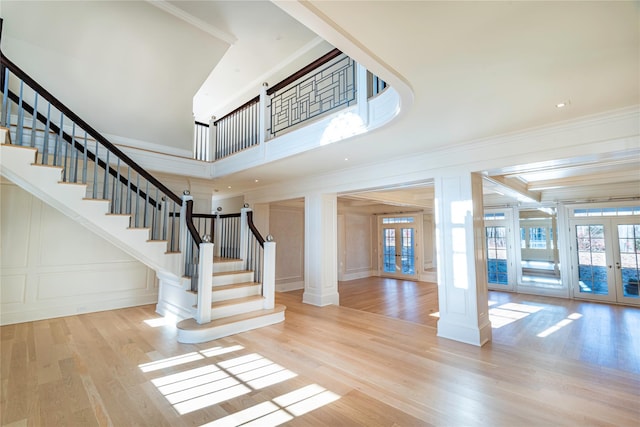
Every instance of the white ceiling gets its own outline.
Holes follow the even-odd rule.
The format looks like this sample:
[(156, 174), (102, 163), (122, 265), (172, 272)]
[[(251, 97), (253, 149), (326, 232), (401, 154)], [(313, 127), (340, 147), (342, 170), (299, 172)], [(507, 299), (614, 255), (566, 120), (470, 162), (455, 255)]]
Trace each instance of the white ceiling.
[[(185, 23), (207, 33), (209, 38), (191, 47), (181, 68), (208, 64), (191, 53), (212, 61), (208, 78), (192, 99), (194, 112), (199, 120), (222, 115), (256, 95), (263, 80), (273, 84), (335, 46), (343, 50), (388, 81), (411, 92), (413, 98), (396, 121), (374, 132), (213, 181), (219, 197), (237, 195), (283, 182), (374, 164), (388, 159), (411, 156), (512, 133), (640, 104), (640, 9), (637, 2), (549, 2), (315, 1), (306, 2), (275, 1), (148, 1), (174, 17), (171, 21), (149, 11), (149, 28), (164, 27), (164, 36), (183, 31)], [(505, 202), (509, 192), (500, 190), (506, 183), (543, 201), (613, 198), (640, 194), (640, 152), (628, 150), (586, 159), (579, 151), (561, 160), (529, 162), (524, 158), (519, 163), (481, 172), (496, 178), (486, 186), (487, 199), (496, 204)], [(55, 37), (34, 39), (13, 21), (4, 22), (11, 39), (2, 46), (16, 54), (26, 47), (53, 52), (69, 46), (62, 59), (72, 55), (74, 63), (89, 62), (73, 44), (79, 42), (76, 29), (86, 18), (75, 18), (75, 25), (58, 26)], [(426, 186), (348, 195), (350, 202), (362, 204), (362, 199), (402, 206), (409, 205), (430, 209), (429, 171), (425, 171)], [(41, 2), (38, 7), (56, 5), (55, 14), (62, 18), (78, 8), (76, 3)], [(174, 122), (168, 117), (148, 125), (160, 135)], [(231, 45), (224, 53), (208, 59), (206, 46), (213, 46)], [(160, 69), (162, 75), (181, 76), (176, 69)], [(29, 3), (0, 0), (0, 5), (14, 5)], [(171, 44), (173, 54), (180, 55), (177, 44)], [(555, 108), (559, 102), (567, 102), (566, 108)], [(153, 115), (144, 115), (143, 120), (153, 120)], [(127, 42), (136, 46), (137, 38)]]
[[(374, 133), (225, 178), (215, 184), (223, 191), (228, 185), (239, 192), (256, 187), (255, 178), (265, 185), (302, 176), (322, 176), (333, 171), (373, 164), (382, 160), (422, 153), (523, 131), (617, 109), (640, 104), (640, 16), (637, 2), (490, 2), (309, 1), (301, 7), (295, 2), (275, 2), (337, 46), (389, 81), (400, 80), (409, 86), (414, 95), (413, 103), (402, 116), (390, 125)], [(481, 172), (496, 178), (484, 187), (488, 204), (514, 203), (506, 184), (540, 201), (614, 199), (640, 195), (640, 153), (637, 147), (586, 159), (578, 149), (572, 157), (530, 163), (524, 158), (516, 165)], [(349, 196), (403, 206), (432, 207), (432, 191), (428, 184), (422, 188), (367, 192)], [(556, 108), (558, 103), (566, 103), (565, 108)]]

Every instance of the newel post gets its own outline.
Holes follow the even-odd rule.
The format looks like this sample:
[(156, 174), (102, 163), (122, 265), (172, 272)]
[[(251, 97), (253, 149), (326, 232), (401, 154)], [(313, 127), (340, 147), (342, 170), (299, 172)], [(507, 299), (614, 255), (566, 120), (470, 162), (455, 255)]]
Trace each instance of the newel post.
[(216, 117), (213, 115), (209, 121), (209, 154), (207, 158), (208, 161), (212, 161), (216, 160), (217, 140), (217, 134)]
[(272, 309), (275, 305), (275, 280), (276, 258), (276, 243), (273, 239), (273, 235), (268, 235), (264, 244), (263, 285), (264, 309)]
[(197, 306), (196, 321), (200, 324), (209, 323), (211, 319), (212, 285), (213, 264), (214, 244), (204, 242), (199, 245), (198, 280)]
[(240, 247), (239, 258), (243, 260), (246, 265), (249, 261), (248, 254), (248, 240), (250, 232), (247, 217), (247, 213), (251, 211), (248, 204), (246, 202), (241, 210), (240, 227)]
[(263, 155), (265, 150), (265, 142), (268, 138), (267, 131), (267, 117), (269, 97), (267, 96), (268, 83), (264, 82), (260, 88), (259, 101), (259, 106), (258, 104), (259, 111), (258, 124), (259, 138), (259, 142)]
[(193, 196), (191, 196), (189, 190), (183, 190), (182, 203), (180, 211), (179, 224), (179, 249), (183, 257), (184, 274), (188, 276), (189, 272), (187, 269), (192, 262), (191, 257), (190, 242), (188, 236), (189, 231), (186, 224), (187, 211), (187, 202), (193, 200)]

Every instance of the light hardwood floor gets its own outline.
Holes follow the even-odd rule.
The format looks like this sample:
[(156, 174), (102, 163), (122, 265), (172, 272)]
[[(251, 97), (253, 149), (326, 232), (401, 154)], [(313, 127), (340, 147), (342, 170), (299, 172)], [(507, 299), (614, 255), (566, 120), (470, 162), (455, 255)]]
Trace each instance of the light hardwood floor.
[(301, 304), (301, 291), (277, 294), (277, 301), (288, 306), (285, 323), (198, 345), (177, 344), (173, 325), (161, 325), (152, 305), (1, 327), (1, 425), (65, 426), (143, 426), (257, 425), (358, 426), (637, 426), (640, 421), (640, 309), (491, 292), (496, 324), (492, 343), (479, 348), (436, 337), (437, 289), (434, 284), (372, 280), (340, 283), (342, 306), (317, 307)]

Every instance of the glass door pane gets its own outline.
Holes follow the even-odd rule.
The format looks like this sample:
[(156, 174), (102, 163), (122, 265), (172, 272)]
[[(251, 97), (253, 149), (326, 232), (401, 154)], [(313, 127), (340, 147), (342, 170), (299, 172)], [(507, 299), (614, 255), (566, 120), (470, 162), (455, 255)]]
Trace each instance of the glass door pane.
[(382, 263), (381, 274), (389, 277), (393, 277), (409, 279), (416, 279), (418, 275), (416, 265), (417, 249), (416, 240), (417, 236), (416, 227), (412, 224), (413, 218), (409, 216), (410, 221), (406, 218), (401, 217), (397, 218), (383, 218), (386, 222), (381, 223), (381, 243)]
[(396, 273), (396, 249), (395, 228), (383, 228), (383, 271), (386, 273)]
[(608, 278), (604, 224), (575, 225), (578, 263), (578, 269), (579, 291), (581, 294), (604, 295), (609, 295)]
[(414, 275), (415, 273), (414, 238), (414, 228), (402, 228), (401, 231), (402, 240), (401, 243), (401, 270), (402, 274), (409, 275)]
[(616, 272), (618, 287), (618, 291), (622, 291), (623, 298), (632, 298), (637, 299), (639, 298), (640, 256), (640, 225), (636, 224), (618, 224), (617, 228), (618, 232), (618, 243), (620, 255), (620, 259), (616, 261)]
[(489, 226), (485, 227), (486, 237), (487, 268), (488, 276), (488, 282), (493, 284), (508, 285), (507, 259), (506, 226)]

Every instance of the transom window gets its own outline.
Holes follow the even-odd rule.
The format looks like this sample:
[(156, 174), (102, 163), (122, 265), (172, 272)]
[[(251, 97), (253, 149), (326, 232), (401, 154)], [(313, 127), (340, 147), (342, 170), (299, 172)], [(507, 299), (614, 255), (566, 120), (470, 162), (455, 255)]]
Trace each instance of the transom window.
[(393, 217), (391, 218), (383, 218), (382, 221), (383, 224), (408, 223), (413, 223), (415, 218), (411, 217)]
[(619, 216), (636, 215), (640, 215), (640, 206), (636, 206), (632, 207), (613, 207), (591, 208), (577, 208), (572, 211), (575, 217), (602, 216)]

